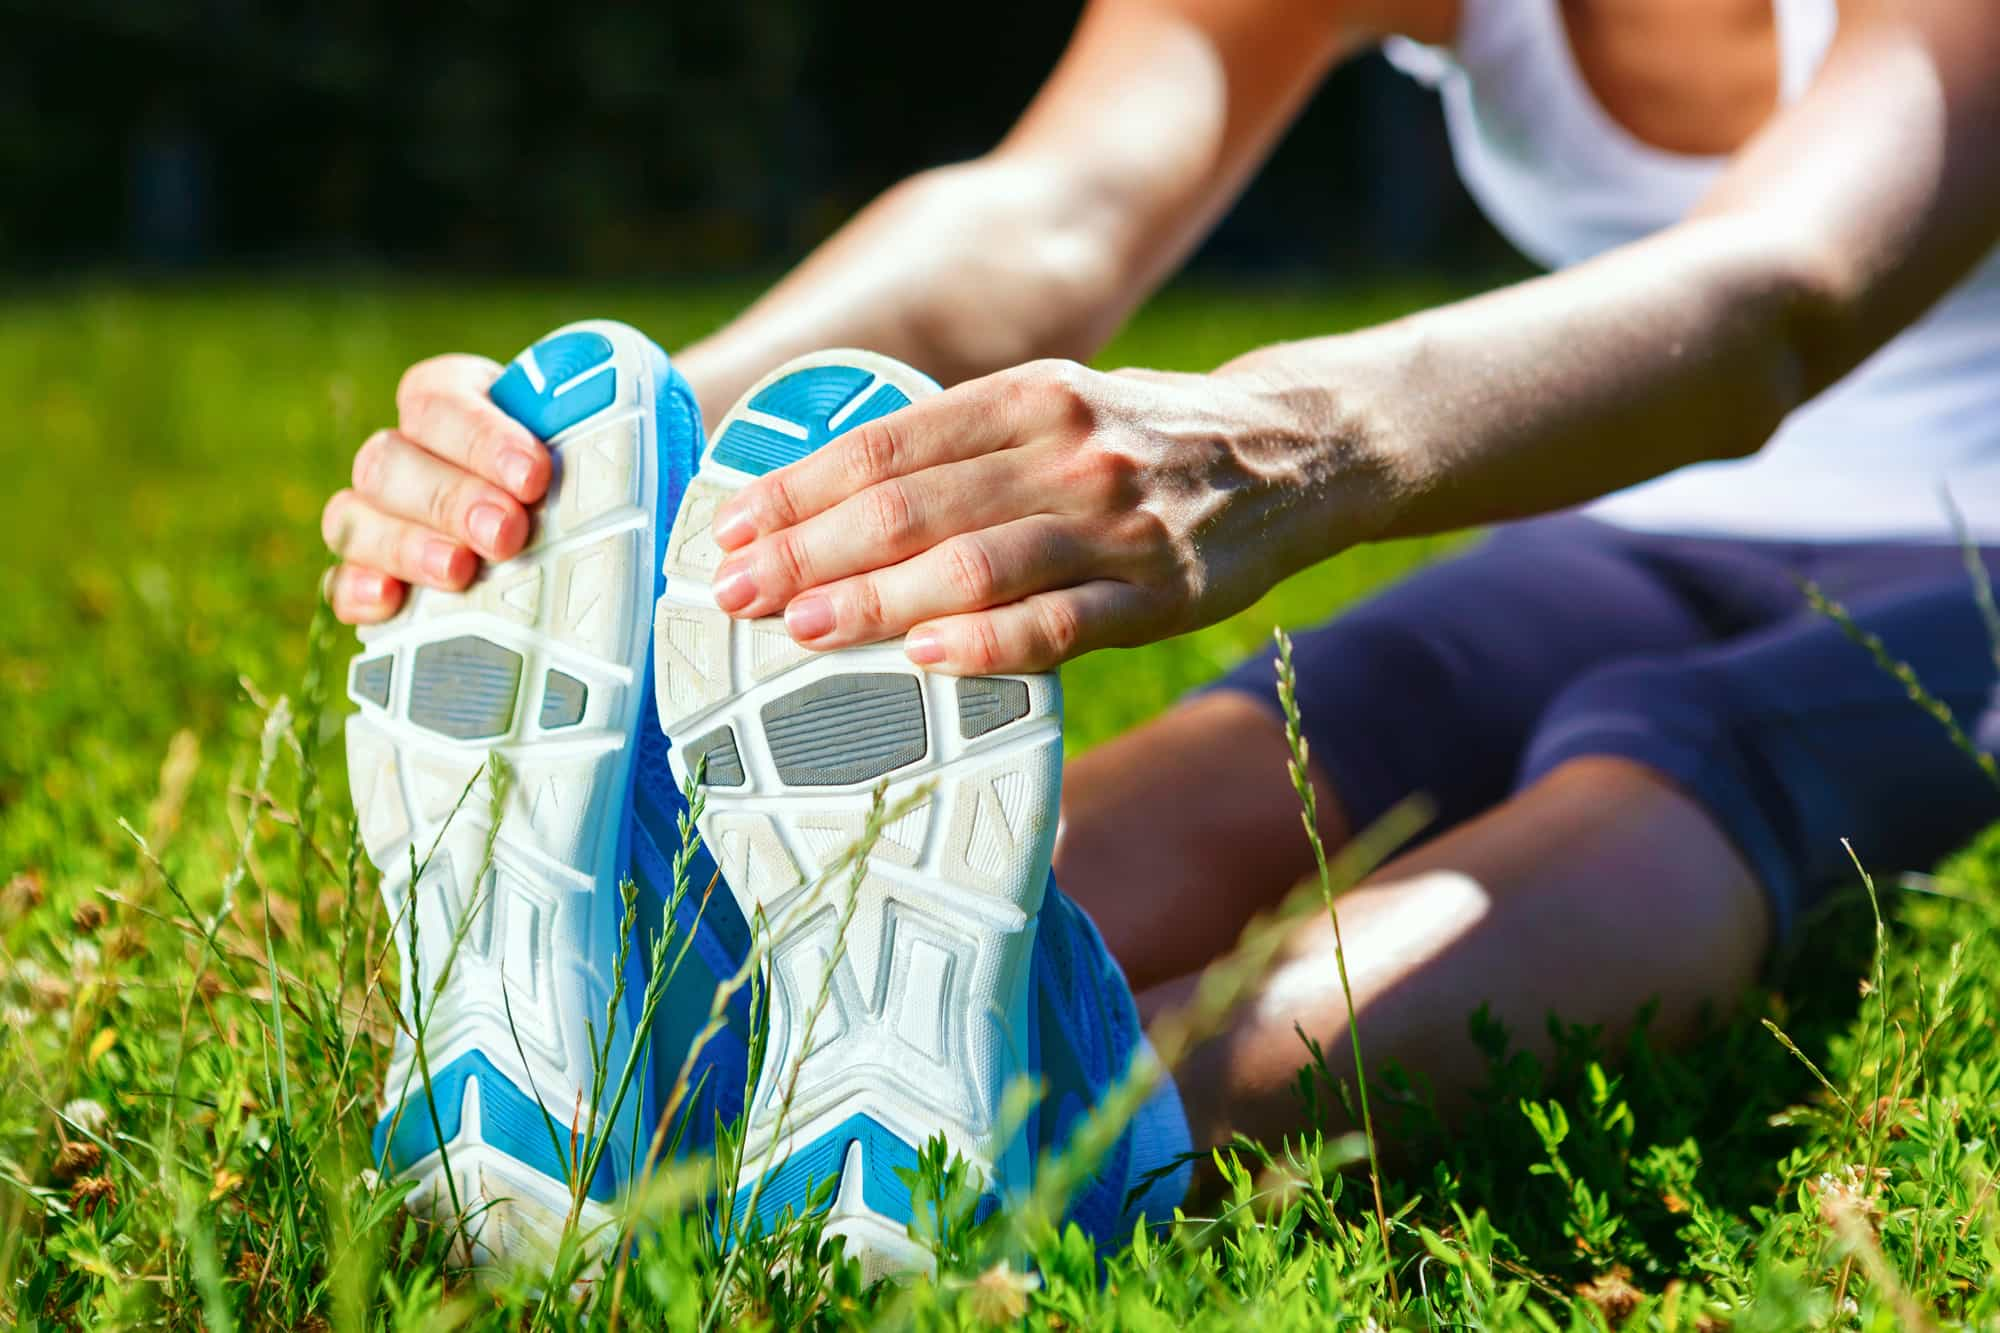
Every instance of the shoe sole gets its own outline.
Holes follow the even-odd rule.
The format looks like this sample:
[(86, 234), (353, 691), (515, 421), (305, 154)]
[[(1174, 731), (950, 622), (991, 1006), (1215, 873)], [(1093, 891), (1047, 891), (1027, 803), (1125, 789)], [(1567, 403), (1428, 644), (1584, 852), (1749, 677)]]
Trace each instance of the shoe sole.
[[(710, 530), (717, 505), (746, 483), (937, 387), (909, 367), (869, 353), (836, 350), (794, 361), (760, 382), (714, 431), (668, 540), (665, 591), (655, 611), (655, 685), (677, 779), (706, 756), (706, 808), (698, 827), (746, 919), (777, 926), (766, 967), (770, 1028), (760, 1075), (751, 1095), (735, 1224), (765, 1226), (804, 1207), (814, 1187), (838, 1176), (826, 1229), (844, 1236), (870, 1277), (922, 1268), (928, 1256), (907, 1237), (911, 1194), (896, 1169), (915, 1167), (918, 1148), (937, 1134), (981, 1172), (993, 1193), (1026, 1178), (1026, 1146), (994, 1123), (1006, 1081), (1026, 1049), (1028, 960), (1047, 877), (1061, 775), (1061, 691), (1055, 674), (970, 678), (927, 674), (908, 661), (901, 641), (815, 654), (793, 643), (779, 618), (739, 622), (718, 610), (709, 586), (721, 557)], [(886, 778), (890, 808), (928, 787), (931, 792), (880, 831), (857, 894), (843, 955), (836, 947), (851, 872), (836, 874), (806, 901), (813, 884), (860, 839), (876, 783)], [(824, 984), (828, 996), (802, 1053), (802, 1037)], [(779, 1104), (798, 1067), (790, 1109)]]
[[(521, 556), (488, 567), (463, 594), (416, 588), (396, 618), (360, 632), (363, 650), (349, 669), (348, 755), (354, 808), (393, 919), (404, 979), (400, 1012), (411, 1014), (411, 976), (422, 977), (432, 1104), (403, 1039), (391, 1062), (376, 1144), (378, 1161), (418, 1182), (409, 1206), (448, 1220), (455, 1191), (479, 1265), (547, 1255), (571, 1208), (567, 1146), (591, 1094), (590, 1029), (604, 1025), (622, 918), (620, 833), (631, 784), (635, 732), (649, 703), (644, 679), (657, 557), (658, 408), (665, 358), (625, 326), (595, 321), (562, 328), (519, 356), (493, 390), (495, 401), (547, 440), (556, 462), (549, 495), (533, 510), (535, 533)], [(603, 1222), (619, 1182), (607, 1149), (581, 1214), (585, 1231)], [(495, 833), (490, 785), (478, 777), (491, 754), (512, 770)], [(407, 933), (412, 859), (422, 870), (416, 897), (416, 970)], [(457, 938), (443, 991), (431, 994)]]

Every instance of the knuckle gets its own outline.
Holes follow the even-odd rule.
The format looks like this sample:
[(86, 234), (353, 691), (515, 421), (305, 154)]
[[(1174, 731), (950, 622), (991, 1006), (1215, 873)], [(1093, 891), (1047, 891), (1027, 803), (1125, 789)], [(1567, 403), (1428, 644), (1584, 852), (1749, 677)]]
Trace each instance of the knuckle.
[(1042, 600), (1037, 607), (1037, 627), (1045, 648), (1056, 657), (1067, 656), (1081, 640), (1081, 624), (1075, 608), (1067, 598), (1050, 597)]
[(329, 549), (338, 552), (345, 550), (353, 525), (352, 505), (355, 492), (345, 488), (330, 497), (323, 507), (321, 518), (321, 533), (324, 543)]
[(769, 531), (789, 526), (795, 521), (796, 505), (791, 484), (781, 472), (766, 477), (751, 490), (748, 502), (749, 511), (760, 530)]
[(768, 548), (770, 566), (788, 588), (801, 589), (810, 586), (810, 566), (801, 543), (788, 531), (770, 542)]
[(974, 616), (965, 624), (964, 653), (965, 665), (971, 674), (983, 674), (993, 670), (1000, 657), (1000, 646), (997, 631), (990, 615)]
[(406, 416), (414, 415), (414, 410), (418, 403), (430, 393), (442, 361), (439, 356), (418, 361), (407, 367), (399, 379), (395, 395), (397, 409)]
[(410, 527), (399, 535), (395, 542), (395, 566), (389, 571), (403, 578), (414, 578), (422, 571), (425, 549), (428, 539), (423, 532)]
[(870, 423), (849, 436), (850, 443), (843, 453), (844, 470), (851, 485), (857, 488), (870, 485), (894, 475), (901, 447), (895, 433), (886, 423)]
[(351, 478), (354, 489), (364, 495), (378, 496), (395, 442), (393, 433), (385, 428), (371, 434), (356, 451)]
[(950, 589), (963, 604), (985, 605), (996, 592), (996, 578), (991, 556), (984, 543), (975, 538), (965, 537), (950, 540), (940, 549), (944, 565), (943, 574)]
[(450, 531), (456, 528), (459, 517), (468, 509), (471, 488), (463, 482), (442, 482), (432, 487), (426, 499), (424, 510), (429, 526), (439, 531)]
[(854, 581), (847, 591), (846, 599), (852, 622), (870, 628), (881, 627), (886, 621), (886, 614), (880, 587), (872, 577), (864, 577)]
[(889, 544), (897, 543), (909, 533), (912, 509), (906, 488), (900, 482), (892, 480), (873, 487), (863, 493), (867, 507), (867, 520), (872, 536), (879, 542)]
[(444, 400), (444, 395), (436, 385), (426, 380), (419, 380), (413, 383), (406, 379), (405, 386), (399, 388), (396, 399), (399, 423), (408, 432), (419, 433), (426, 429), (426, 423), (434, 420)]
[(491, 366), (497, 378), (497, 368), (484, 358), (455, 353), (446, 353), (418, 361), (405, 370), (398, 383), (396, 397), (398, 411), (406, 422), (419, 420), (461, 396), (460, 384), (473, 382), (475, 367), (479, 372), (477, 378), (491, 379), (483, 372)]
[(1117, 518), (1114, 529), (1118, 544), (1130, 555), (1149, 569), (1172, 560), (1175, 554), (1175, 535), (1171, 527), (1158, 513), (1142, 506), (1133, 506), (1123, 511)]
[(499, 413), (481, 413), (471, 421), (465, 433), (466, 459), (470, 465), (493, 467), (516, 441), (513, 432)]
[(1123, 451), (1100, 440), (1094, 439), (1069, 454), (1065, 483), (1095, 508), (1106, 510), (1126, 509), (1136, 505), (1140, 497), (1140, 469), (1136, 460)]
[(1087, 423), (1094, 417), (1088, 392), (1089, 369), (1072, 360), (1049, 358), (1030, 364), (1031, 383), (1041, 411), (1066, 424), (1075, 425)]

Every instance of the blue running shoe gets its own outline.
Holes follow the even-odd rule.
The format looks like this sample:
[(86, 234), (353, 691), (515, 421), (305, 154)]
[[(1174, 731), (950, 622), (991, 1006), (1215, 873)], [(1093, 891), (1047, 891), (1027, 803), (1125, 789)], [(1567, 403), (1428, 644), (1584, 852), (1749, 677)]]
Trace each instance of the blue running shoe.
[[(1063, 1153), (1076, 1126), (1137, 1061), (1156, 1061), (1144, 1035), (1130, 986), (1091, 919), (1051, 881), (1044, 899), (1031, 972), (1034, 1020), (1030, 1028), (1030, 1060), (1042, 1077), (1044, 1094), (1032, 1114), (1028, 1131), (1038, 1156)], [(1191, 1139), (1184, 1110), (1171, 1076), (1163, 1075), (1156, 1090), (1137, 1112), (1091, 1178), (1067, 1202), (1066, 1215), (1106, 1252), (1126, 1245), (1141, 1215), (1154, 1224), (1171, 1221), (1192, 1180)]]
[[(360, 633), (363, 649), (350, 668), (347, 740), (353, 802), (367, 852), (380, 870), (401, 959), (403, 1025), (393, 1053), (374, 1147), (384, 1170), (417, 1181), (410, 1206), (440, 1216), (461, 1213), (480, 1266), (545, 1258), (568, 1214), (582, 1149), (601, 1131), (606, 1145), (584, 1188), (583, 1227), (597, 1227), (645, 1154), (657, 1112), (650, 1069), (618, 1103), (593, 1105), (592, 1038), (608, 1043), (608, 1090), (637, 1046), (645, 944), (633, 941), (626, 994), (606, 1034), (606, 1012), (617, 982), (623, 882), (632, 856), (628, 818), (640, 733), (651, 733), (650, 620), (667, 526), (702, 444), (694, 396), (657, 347), (628, 326), (595, 320), (562, 328), (519, 355), (491, 389), (495, 403), (551, 445), (557, 473), (526, 552), (486, 569), (463, 595), (416, 589), (397, 618)], [(421, 1030), (425, 1060), (419, 1064), (409, 1031)]]
[[(909, 1237), (910, 1189), (897, 1174), (935, 1134), (976, 1168), (996, 1196), (1027, 1185), (1032, 1160), (1025, 1134), (1000, 1124), (1001, 1097), (1027, 1058), (1029, 961), (1048, 877), (1061, 774), (1061, 697), (1055, 674), (963, 679), (925, 673), (910, 663), (900, 641), (815, 654), (796, 645), (779, 619), (737, 622), (717, 609), (709, 586), (721, 557), (710, 532), (716, 505), (745, 484), (937, 389), (919, 372), (869, 352), (829, 351), (792, 361), (759, 383), (716, 427), (672, 530), (666, 556), (666, 588), (655, 613), (656, 694), (676, 779), (705, 756), (707, 796), (701, 827), (743, 918), (767, 930), (768, 1041), (749, 1103), (734, 1227), (756, 1228), (803, 1206), (814, 1186), (837, 1178), (827, 1221), (872, 1276), (922, 1267), (926, 1256)], [(873, 845), (841, 950), (836, 934), (848, 901), (846, 872), (814, 892), (813, 885), (858, 841), (879, 779), (892, 807), (914, 800)]]

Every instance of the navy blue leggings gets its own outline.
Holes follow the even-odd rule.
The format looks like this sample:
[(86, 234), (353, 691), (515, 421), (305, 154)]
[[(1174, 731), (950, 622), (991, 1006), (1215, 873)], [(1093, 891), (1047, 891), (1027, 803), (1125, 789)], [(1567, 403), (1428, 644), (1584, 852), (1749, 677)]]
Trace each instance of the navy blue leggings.
[[(1409, 794), (1426, 793), (1438, 811), (1432, 834), (1477, 814), (1571, 758), (1616, 755), (1650, 766), (1702, 803), (1739, 848), (1769, 894), (1780, 939), (1830, 886), (1856, 881), (1840, 839), (1848, 838), (1871, 873), (1926, 867), (2000, 816), (2000, 791), (1862, 647), (1806, 604), (1800, 580), (1814, 580), (1946, 704), (1982, 750), (2000, 750), (2000, 673), (1960, 550), (1951, 546), (1763, 542), (1639, 533), (1568, 513), (1503, 527), (1468, 553), (1423, 570), (1295, 642), (1299, 701), (1308, 738), (1354, 827), (1364, 827)], [(1248, 660), (1217, 684), (1276, 702), (1273, 667)], [(2000, 570), (2000, 549), (1986, 548), (1983, 563)]]

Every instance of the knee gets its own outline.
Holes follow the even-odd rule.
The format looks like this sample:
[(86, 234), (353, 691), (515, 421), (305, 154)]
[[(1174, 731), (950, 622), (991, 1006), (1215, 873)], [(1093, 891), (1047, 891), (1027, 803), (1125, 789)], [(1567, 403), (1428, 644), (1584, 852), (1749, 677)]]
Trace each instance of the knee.
[(1583, 760), (1618, 760), (1623, 771), (1639, 768), (1680, 781), (1714, 761), (1730, 743), (1727, 706), (1718, 693), (1720, 686), (1692, 663), (1642, 659), (1613, 663), (1585, 674), (1558, 693), (1538, 719), (1522, 756), (1517, 786), (1540, 780), (1557, 770)]

